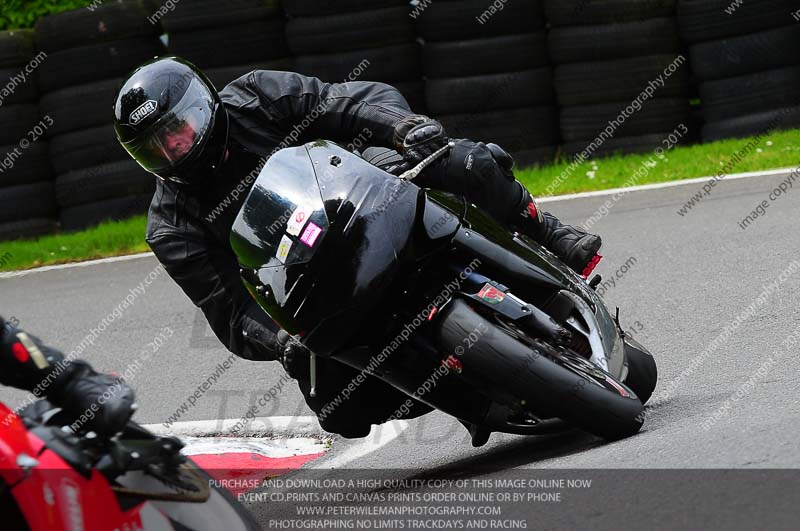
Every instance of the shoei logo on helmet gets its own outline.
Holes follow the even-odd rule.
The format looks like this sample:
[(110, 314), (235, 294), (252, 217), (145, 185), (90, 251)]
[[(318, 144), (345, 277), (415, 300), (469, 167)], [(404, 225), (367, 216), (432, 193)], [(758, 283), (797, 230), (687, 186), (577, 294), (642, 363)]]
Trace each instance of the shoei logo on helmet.
[(157, 102), (153, 100), (148, 100), (138, 107), (132, 112), (130, 116), (129, 121), (132, 125), (136, 125), (147, 117), (154, 113), (157, 109)]

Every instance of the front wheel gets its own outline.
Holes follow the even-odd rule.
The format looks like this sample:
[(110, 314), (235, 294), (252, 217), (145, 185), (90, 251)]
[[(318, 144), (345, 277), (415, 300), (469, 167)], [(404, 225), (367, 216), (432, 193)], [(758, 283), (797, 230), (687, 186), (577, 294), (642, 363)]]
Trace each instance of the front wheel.
[[(462, 377), (507, 391), (535, 413), (544, 412), (560, 418), (588, 432), (610, 440), (619, 439), (635, 434), (641, 429), (644, 419), (642, 403), (631, 389), (575, 353), (566, 349), (559, 350), (534, 338), (527, 337), (521, 332), (485, 319), (462, 300), (454, 299), (445, 309), (441, 317), (437, 340), (445, 355), (458, 354), (462, 367)], [(484, 331), (465, 348), (465, 338), (475, 337), (475, 330)]]
[[(176, 529), (204, 530), (213, 531), (223, 530), (228, 531), (259, 531), (263, 529), (255, 519), (230, 492), (220, 485), (205, 471), (190, 462), (188, 466), (209, 486), (209, 497), (204, 501), (199, 503), (176, 501), (146, 501), (155, 507), (164, 515), (168, 517)], [(116, 480), (126, 488), (156, 493), (165, 491), (176, 492), (175, 488), (167, 485), (150, 475), (137, 471), (128, 473)], [(148, 500), (147, 496), (142, 496), (141, 500)]]
[(628, 374), (625, 380), (625, 384), (635, 392), (644, 405), (645, 405), (652, 395), (656, 386), (658, 373), (656, 364), (652, 355), (639, 343), (630, 336), (626, 336), (624, 340), (626, 358), (628, 366)]

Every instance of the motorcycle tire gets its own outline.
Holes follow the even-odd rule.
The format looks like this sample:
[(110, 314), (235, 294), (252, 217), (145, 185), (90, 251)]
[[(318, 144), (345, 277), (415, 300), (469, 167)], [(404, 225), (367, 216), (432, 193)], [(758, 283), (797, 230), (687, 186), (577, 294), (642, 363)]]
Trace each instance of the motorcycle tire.
[(51, 174), (47, 158), (48, 148), (47, 144), (43, 139), (31, 144), (25, 151), (15, 144), (0, 147), (0, 164), (6, 164), (0, 167), (0, 188), (33, 183), (47, 180)]
[(283, 10), (291, 17), (311, 17), (328, 15), (332, 15), (340, 13), (376, 9), (385, 7), (404, 6), (408, 7), (408, 0), (291, 0), (283, 2)]
[[(29, 76), (22, 84), (18, 85), (9, 93), (4, 90), (0, 95), (0, 105), (35, 103), (38, 101), (38, 94), (37, 85), (33, 76)], [(14, 67), (0, 67), (0, 87), (8, 87), (11, 82), (11, 79), (21, 74), (24, 67), (18, 66)]]
[(674, 18), (665, 17), (631, 22), (584, 26), (569, 26), (554, 28), (548, 34), (547, 49), (553, 64), (562, 64), (595, 61), (604, 61), (646, 55), (669, 54), (677, 55), (681, 46)]
[(31, 30), (14, 30), (0, 32), (0, 67), (4, 68), (15, 67), (26, 64), (32, 57), (36, 55), (36, 48), (34, 42), (34, 32)]
[(10, 222), (36, 218), (46, 218), (53, 217), (57, 210), (52, 182), (46, 181), (32, 184), (11, 187), (0, 189), (0, 223)]
[[(462, 300), (456, 298), (446, 306), (440, 319), (436, 342), (444, 352), (461, 352), (462, 373), (472, 372), (471, 377), (483, 379), (490, 385), (501, 387), (541, 411), (562, 419), (588, 432), (609, 440), (613, 440), (631, 436), (640, 430), (644, 421), (643, 406), (633, 391), (606, 373), (604, 381), (613, 380), (609, 387), (597, 384), (568, 365), (556, 362), (543, 351), (538, 351), (513, 337), (494, 322), (487, 320)], [(483, 331), (476, 341), (470, 341), (469, 349), (464, 347), (464, 339), (477, 330)]]
[(117, 139), (113, 126), (110, 124), (54, 136), (50, 141), (49, 150), (50, 162), (57, 176), (77, 169), (90, 167), (115, 161), (130, 160), (130, 156), (120, 144)]
[(78, 8), (55, 14), (44, 16), (38, 19), (35, 24), (36, 42), (38, 48), (49, 54), (70, 48), (145, 35), (156, 36), (159, 32), (161, 27), (150, 22), (147, 17), (151, 14), (151, 5), (141, 0), (133, 0), (124, 2), (107, 2), (92, 9)]
[(407, 7), (386, 8), (320, 17), (307, 17), (290, 19), (286, 25), (286, 37), (290, 51), (295, 55), (306, 55), (349, 51), (367, 48), (383, 47), (415, 41), (414, 28), (408, 15)]
[(651, 18), (674, 16), (676, 0), (576, 0), (546, 0), (545, 5), (546, 18), (551, 26), (592, 25), (639, 21)]
[[(0, 223), (0, 241), (5, 241), (23, 239), (31, 239), (55, 232), (56, 223), (55, 219), (41, 218), (34, 218), (25, 220), (6, 223)], [(5, 514), (1, 510), (0, 514)]]
[(123, 161), (109, 163), (73, 171), (55, 178), (55, 192), (58, 205), (63, 208), (115, 198), (154, 193), (156, 180), (154, 176), (141, 168), (137, 162), (131, 159)]
[(112, 199), (65, 208), (61, 210), (60, 217), (61, 228), (65, 231), (73, 231), (82, 230), (99, 224), (105, 221), (123, 220), (134, 216), (146, 214), (153, 197), (153, 193)]
[(703, 141), (710, 142), (730, 138), (742, 138), (757, 135), (763, 135), (770, 130), (782, 130), (800, 127), (800, 106), (785, 108), (763, 112), (755, 113), (705, 124), (702, 133)]
[(550, 67), (543, 67), (531, 70), (479, 76), (427, 80), (425, 89), (427, 107), (432, 114), (454, 114), (529, 107), (551, 104), (555, 98)]
[[(668, 98), (660, 99), (656, 98), (645, 102), (640, 111), (634, 113), (618, 127), (614, 133), (614, 137), (640, 136), (665, 131), (672, 131), (681, 123), (686, 123), (689, 119), (689, 99), (675, 98)], [(560, 127), (563, 140), (568, 143), (594, 139), (608, 126), (610, 121), (615, 120), (631, 101), (621, 101), (616, 103), (610, 103), (565, 107), (561, 111)]]
[[(445, 42), (429, 42), (424, 45), (422, 53), (424, 72), (428, 79), (476, 76), (514, 72), (546, 66), (548, 62), (545, 32), (503, 36), (481, 39), (460, 40)], [(514, 54), (508, 51), (514, 49)]]
[[(633, 136), (615, 137), (605, 140), (601, 146), (593, 151), (589, 159), (620, 154), (647, 153), (651, 153), (658, 147), (664, 148), (664, 141), (672, 132), (664, 132), (662, 133), (657, 133)], [(579, 141), (565, 144), (562, 147), (562, 152), (571, 159), (584, 152), (591, 143), (591, 141)], [(680, 139), (678, 145), (685, 143), (684, 139)]]
[(42, 116), (49, 115), (52, 119), (53, 125), (48, 128), (47, 135), (51, 137), (63, 133), (112, 123), (114, 115), (112, 111), (116, 92), (123, 80), (119, 78), (111, 79), (83, 85), (79, 85), (48, 93), (41, 98), (39, 105)]
[(361, 74), (357, 77), (357, 81), (378, 81), (387, 83), (400, 82), (420, 78), (420, 65), (417, 45), (413, 43), (399, 45), (333, 54), (299, 56), (295, 58), (295, 68), (298, 73), (319, 78), (323, 81), (339, 83), (350, 79), (352, 75), (360, 69)]
[[(651, 55), (608, 61), (601, 61), (569, 64), (556, 67), (554, 73), (554, 81), (559, 104), (563, 106), (600, 104), (598, 103), (630, 101), (637, 97), (651, 81), (663, 73), (664, 69), (677, 58), (673, 55)], [(689, 64), (684, 64), (672, 75), (667, 79), (662, 87), (656, 89), (655, 96), (659, 98), (683, 96), (689, 96)]]
[(625, 385), (632, 389), (643, 404), (647, 403), (651, 397), (655, 389), (658, 378), (658, 372), (656, 362), (652, 355), (629, 338), (625, 348), (626, 358), (628, 365), (628, 373), (624, 381)]
[(519, 169), (529, 167), (547, 165), (555, 163), (558, 150), (558, 146), (552, 145), (528, 149), (517, 149), (510, 152), (515, 162), (515, 168)]
[(31, 137), (26, 136), (32, 127), (34, 127), (39, 121), (39, 113), (37, 104), (21, 104), (0, 107), (0, 145), (15, 144), (19, 145), (21, 141), (26, 139), (30, 141)]
[(708, 82), (699, 86), (703, 115), (707, 122), (714, 122), (764, 111), (776, 110), (800, 105), (800, 91), (796, 88), (800, 86), (800, 66), (793, 66)]
[(793, 0), (749, 0), (741, 3), (731, 12), (725, 12), (733, 7), (731, 0), (679, 0), (677, 8), (677, 19), (680, 33), (685, 42), (692, 43), (704, 42), (732, 36), (743, 35), (785, 25), (789, 20), (789, 15), (793, 10)]
[(435, 116), (442, 122), (450, 138), (467, 138), (474, 141), (493, 142), (510, 152), (527, 150), (538, 147), (555, 145), (558, 141), (557, 110), (554, 106), (541, 106), (495, 111)]
[(284, 35), (285, 21), (277, 18), (257, 20), (235, 25), (215, 27), (173, 33), (169, 35), (168, 48), (170, 53), (186, 59), (202, 69), (223, 67), (238, 64), (252, 63), (287, 57), (289, 54)]
[(796, 25), (702, 43), (690, 47), (689, 54), (693, 72), (699, 79), (706, 81), (732, 77), (767, 70), (776, 69), (800, 63), (800, 55), (792, 53), (785, 53), (786, 50), (800, 50), (800, 25)]
[[(225, 488), (218, 486), (217, 482), (205, 471), (198, 466), (195, 471), (201, 476), (208, 481), (212, 491), (210, 500), (198, 506), (200, 508), (209, 503), (215, 503), (218, 505), (223, 502), (233, 509), (241, 524), (241, 531), (263, 531), (263, 529), (252, 514), (246, 510), (240, 502)], [(157, 506), (169, 516), (172, 508), (177, 504), (170, 502), (153, 502)], [(187, 511), (179, 509), (175, 512), (180, 515), (173, 519), (170, 515), (171, 519), (179, 524), (184, 525), (183, 521), (176, 519), (183, 516), (191, 515), (192, 511)], [(219, 511), (215, 510), (213, 514), (217, 515)], [(220, 498), (215, 500), (215, 494)], [(194, 529), (197, 527), (190, 527)]]
[(189, 2), (175, 2), (173, 9), (162, 17), (161, 23), (167, 33), (200, 29), (210, 27), (228, 26), (266, 18), (280, 16), (281, 8), (279, 0), (227, 0), (223, 2), (216, 0), (193, 0)]
[(141, 63), (163, 53), (163, 44), (154, 36), (144, 36), (106, 42), (52, 52), (37, 70), (40, 90), (45, 93), (71, 86), (86, 84), (94, 81), (119, 77), (127, 74)]
[[(528, 33), (544, 27), (544, 19), (540, 1), (507, 2), (502, 10), (491, 10), (492, 5), (484, 0), (462, 0), (450, 1), (440, 0), (433, 2), (416, 16), (417, 30), (426, 42), (435, 42), (459, 40), (470, 38), (484, 38), (524, 33)], [(510, 54), (516, 50), (508, 50)]]

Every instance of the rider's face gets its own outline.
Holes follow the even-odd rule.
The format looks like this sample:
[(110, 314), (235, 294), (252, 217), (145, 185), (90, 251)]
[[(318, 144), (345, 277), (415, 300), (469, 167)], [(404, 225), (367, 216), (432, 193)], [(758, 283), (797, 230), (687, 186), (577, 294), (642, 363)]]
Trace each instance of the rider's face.
[(195, 129), (192, 125), (189, 120), (184, 120), (171, 131), (164, 136), (163, 145), (173, 160), (177, 160), (186, 155), (191, 149), (194, 143), (197, 134)]

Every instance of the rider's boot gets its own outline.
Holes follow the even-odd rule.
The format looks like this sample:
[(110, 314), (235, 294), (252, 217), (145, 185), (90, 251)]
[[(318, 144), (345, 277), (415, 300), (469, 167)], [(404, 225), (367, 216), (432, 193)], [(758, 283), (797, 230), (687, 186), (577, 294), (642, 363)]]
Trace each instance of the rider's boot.
[(526, 235), (532, 238), (549, 250), (575, 271), (583, 276), (588, 277), (602, 258), (598, 253), (602, 244), (602, 240), (599, 236), (588, 233), (578, 227), (562, 224), (558, 218), (548, 212), (541, 211), (533, 198), (529, 198), (514, 224)]
[(492, 432), (486, 427), (461, 420), (458, 421), (469, 431), (471, 442), (473, 447), (480, 447), (486, 444)]

